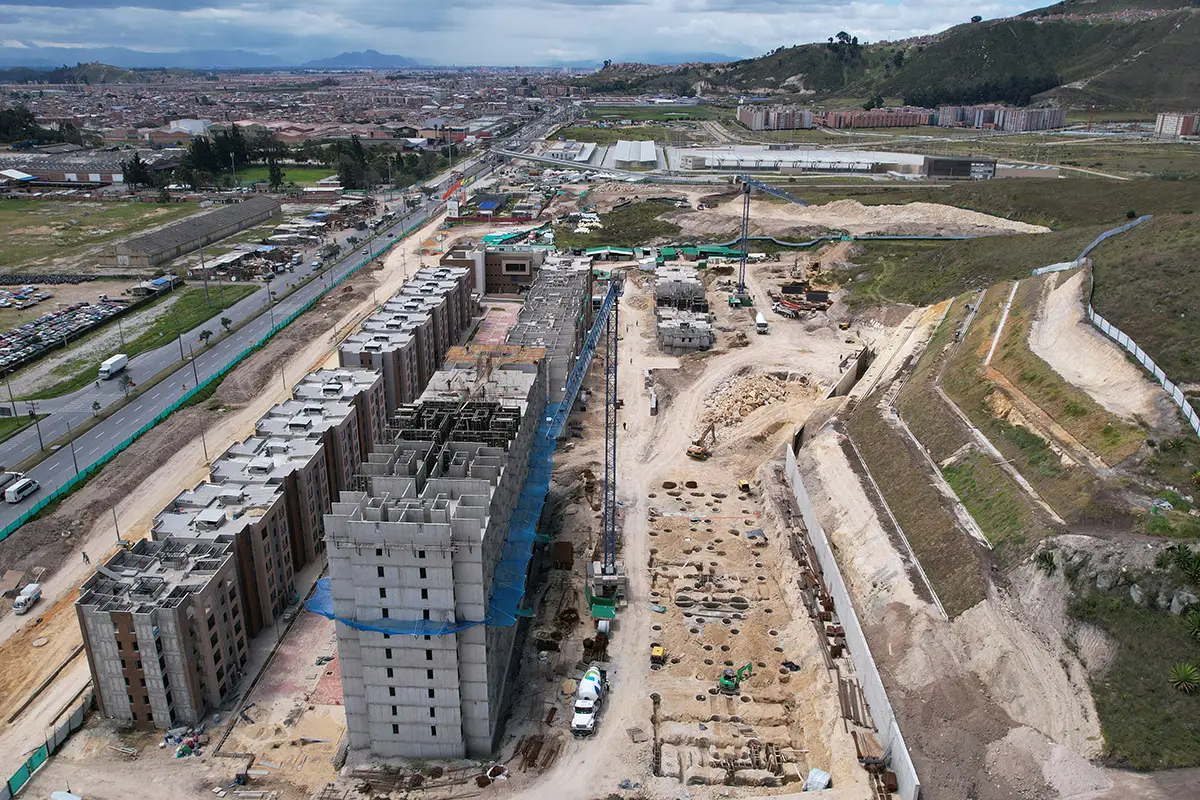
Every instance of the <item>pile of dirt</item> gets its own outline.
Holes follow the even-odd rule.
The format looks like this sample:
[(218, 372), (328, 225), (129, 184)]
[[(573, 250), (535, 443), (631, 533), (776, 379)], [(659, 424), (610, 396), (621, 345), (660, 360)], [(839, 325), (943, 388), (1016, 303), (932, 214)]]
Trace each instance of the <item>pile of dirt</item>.
[(790, 388), (797, 382), (775, 373), (760, 373), (737, 376), (719, 384), (707, 403), (700, 420), (704, 428), (713, 423), (717, 426), (718, 436), (721, 429), (736, 426), (747, 416), (760, 407), (784, 400), (788, 397)]

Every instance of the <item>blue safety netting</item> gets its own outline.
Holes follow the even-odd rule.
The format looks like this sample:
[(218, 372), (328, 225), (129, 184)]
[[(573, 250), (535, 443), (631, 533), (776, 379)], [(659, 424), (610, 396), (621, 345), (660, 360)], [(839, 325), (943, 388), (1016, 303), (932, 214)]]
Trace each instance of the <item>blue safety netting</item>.
[(304, 605), (307, 610), (359, 630), (401, 635), (443, 635), (456, 633), (478, 625), (510, 626), (515, 624), (525, 591), (527, 572), (537, 534), (537, 527), (552, 476), (555, 439), (550, 435), (552, 422), (560, 403), (548, 403), (530, 454), (528, 473), (509, 524), (509, 530), (493, 575), (492, 591), (485, 620), (462, 620), (447, 622), (419, 619), (413, 620), (387, 619), (359, 620), (337, 616), (334, 612), (329, 578), (320, 579), (312, 596)]

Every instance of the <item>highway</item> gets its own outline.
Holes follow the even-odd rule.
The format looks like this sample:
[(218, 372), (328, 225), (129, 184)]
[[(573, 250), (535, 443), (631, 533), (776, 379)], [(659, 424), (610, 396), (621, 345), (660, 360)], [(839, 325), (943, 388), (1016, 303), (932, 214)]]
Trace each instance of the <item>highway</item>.
[[(0, 503), (0, 530), (16, 520), (38, 501), (66, 483), (76, 472), (85, 470), (183, 396), (184, 392), (228, 365), (241, 351), (263, 337), (271, 328), (325, 290), (328, 285), (344, 275), (364, 258), (361, 243), (309, 282), (268, 306), (266, 287), (182, 336), (182, 357), (180, 340), (131, 359), (131, 376), (135, 382), (147, 380), (176, 363), (179, 367), (147, 392), (137, 396), (102, 422), (51, 454), (25, 473), (39, 482), (41, 490), (19, 504)], [(91, 386), (68, 397), (38, 402), (39, 414), (57, 407), (57, 411), (39, 423), (45, 443), (67, 433), (67, 424), (77, 425), (91, 416), (91, 403), (97, 399), (112, 404), (121, 394), (115, 379)], [(371, 257), (384, 253), (405, 230), (418, 227), (443, 208), (437, 197), (380, 231), (369, 245)], [(9, 466), (38, 451), (37, 430), (32, 426), (0, 447), (0, 459)], [(227, 316), (236, 321), (249, 320), (226, 337), (206, 348), (196, 338), (203, 328), (220, 332), (219, 316)], [(475, 156), (455, 168), (464, 176), (485, 176), (494, 168), (487, 157)], [(298, 272), (272, 282), (280, 295), (284, 286), (297, 284), (303, 276)], [(18, 413), (27, 413), (24, 402), (16, 402)], [(452, 179), (448, 175), (438, 186), (447, 187)], [(283, 377), (294, 383), (301, 375)]]

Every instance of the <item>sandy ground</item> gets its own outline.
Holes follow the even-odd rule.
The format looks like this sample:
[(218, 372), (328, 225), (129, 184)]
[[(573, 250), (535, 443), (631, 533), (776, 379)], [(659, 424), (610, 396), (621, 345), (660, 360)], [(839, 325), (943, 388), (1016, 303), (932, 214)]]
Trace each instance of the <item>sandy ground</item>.
[[(919, 202), (900, 205), (865, 205), (853, 200), (841, 200), (821, 205), (807, 206), (752, 200), (750, 215), (752, 233), (778, 234), (785, 228), (844, 230), (855, 235), (869, 234), (981, 235), (1045, 233), (1047, 228), (945, 205)], [(678, 213), (667, 217), (680, 226), (686, 235), (721, 234), (736, 230), (740, 224), (742, 205), (741, 198), (735, 198), (703, 211)]]
[(1131, 420), (1138, 416), (1155, 429), (1174, 421), (1173, 405), (1161, 387), (1148, 378), (1143, 370), (1128, 359), (1120, 347), (1097, 331), (1085, 317), (1083, 295), (1088, 277), (1086, 270), (1079, 270), (1061, 282), (1059, 273), (1047, 280), (1047, 289), (1029, 335), (1029, 348), (1067, 381), (1083, 390), (1109, 412)]
[[(214, 456), (253, 432), (254, 424), (270, 406), (290, 397), (279, 377), (281, 371), (289, 383), (318, 366), (336, 360), (335, 343), (379, 305), (376, 301), (395, 293), (419, 262), (410, 252), (405, 260), (397, 246), (380, 272), (364, 272), (299, 320), (226, 378), (212, 402), (178, 412), (136, 443), (48, 517), (26, 525), (5, 543), (3, 569), (43, 570), (44, 607), (40, 616), (0, 616), (0, 665), (0, 711), (6, 717), (81, 641), (73, 606), (75, 590), (92, 571), (77, 554), (84, 550), (96, 564), (116, 547), (110, 506), (115, 508), (122, 535), (126, 538), (147, 538), (154, 516), (182, 490), (208, 477), (204, 446)], [(27, 742), (37, 742), (64, 705), (89, 679), (85, 658), (77, 658), (13, 725), (0, 727), (0, 775), (16, 766)], [(32, 640), (49, 638), (31, 669), (29, 656)], [(436, 219), (415, 236), (428, 236), (441, 222)], [(421, 238), (410, 238), (402, 247), (411, 250)]]

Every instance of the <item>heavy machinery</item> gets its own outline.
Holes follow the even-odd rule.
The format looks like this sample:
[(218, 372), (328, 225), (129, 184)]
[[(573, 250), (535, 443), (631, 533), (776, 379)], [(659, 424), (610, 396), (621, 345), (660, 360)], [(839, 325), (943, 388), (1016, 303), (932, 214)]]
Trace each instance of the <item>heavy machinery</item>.
[(737, 483), (738, 490), (744, 494), (749, 495), (753, 494), (752, 487), (750, 482), (746, 480), (739, 480)]
[(578, 684), (575, 698), (574, 713), (571, 726), (572, 735), (578, 738), (588, 737), (595, 733), (598, 716), (608, 689), (606, 674), (597, 664), (591, 664)]
[(650, 646), (650, 665), (652, 670), (660, 668), (666, 664), (665, 650), (662, 644), (658, 642), (652, 642)]
[(740, 685), (743, 681), (751, 677), (753, 668), (751, 663), (747, 663), (735, 672), (732, 668), (726, 668), (723, 672), (718, 681), (718, 690), (722, 693), (731, 695), (735, 694), (739, 691)]
[(756, 180), (747, 175), (739, 175), (736, 180), (742, 185), (743, 203), (743, 210), (740, 235), (740, 255), (737, 287), (730, 295), (728, 300), (730, 307), (746, 307), (753, 306), (753, 300), (746, 288), (745, 278), (749, 251), (749, 218), (751, 193), (754, 188), (772, 195), (803, 206), (808, 204), (783, 190)]
[(716, 444), (715, 429), (715, 423), (709, 426), (687, 449), (687, 456), (696, 460), (707, 460), (711, 455), (711, 450), (709, 446), (710, 438), (712, 446)]

